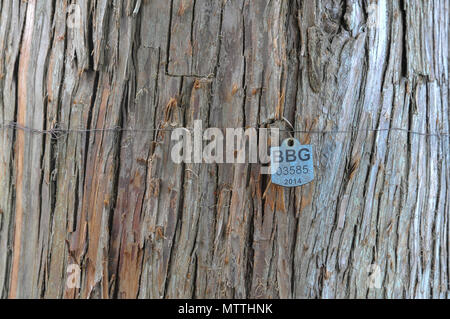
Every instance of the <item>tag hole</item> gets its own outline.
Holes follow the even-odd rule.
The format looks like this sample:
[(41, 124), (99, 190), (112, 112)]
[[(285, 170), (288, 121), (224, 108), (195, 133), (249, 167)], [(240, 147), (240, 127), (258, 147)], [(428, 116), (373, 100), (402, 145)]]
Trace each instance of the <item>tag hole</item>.
[(293, 139), (289, 139), (287, 143), (288, 146), (292, 147), (294, 144), (294, 143)]

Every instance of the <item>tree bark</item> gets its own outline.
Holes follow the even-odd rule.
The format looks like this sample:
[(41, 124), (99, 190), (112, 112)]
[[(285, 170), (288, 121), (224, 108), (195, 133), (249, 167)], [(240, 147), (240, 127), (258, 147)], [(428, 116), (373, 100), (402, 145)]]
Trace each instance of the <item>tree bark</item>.
[[(431, 133), (449, 131), (448, 84), (449, 1), (359, 0), (258, 1), (242, 0), (57, 0), (0, 1), (0, 145), (0, 297), (11, 298), (450, 298), (450, 160), (449, 135), (421, 135), (392, 128)], [(271, 184), (257, 164), (175, 164), (170, 160), (171, 132), (151, 130), (190, 126), (199, 118), (205, 127), (275, 127), (311, 131), (294, 137), (314, 146), (315, 181), (299, 188), (285, 188)], [(142, 131), (71, 132), (58, 137), (10, 128), (10, 122), (37, 130), (126, 128)], [(67, 287), (69, 264), (81, 267), (80, 288)], [(81, 27), (67, 26), (72, 2), (80, 5)], [(374, 268), (381, 277), (382, 287), (370, 286)], [(335, 134), (314, 134), (326, 130), (349, 131)]]

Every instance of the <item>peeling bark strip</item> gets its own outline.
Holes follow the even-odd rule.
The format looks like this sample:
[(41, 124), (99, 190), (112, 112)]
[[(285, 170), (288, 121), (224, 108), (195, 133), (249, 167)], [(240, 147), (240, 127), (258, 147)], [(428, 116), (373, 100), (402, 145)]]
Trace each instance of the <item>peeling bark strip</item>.
[[(15, 148), (15, 153), (17, 157), (16, 165), (17, 169), (16, 186), (16, 196), (14, 232), (14, 255), (11, 274), (11, 278), (10, 297), (17, 298), (17, 285), (20, 280), (19, 273), (23, 273), (20, 268), (20, 264), (22, 247), (26, 240), (23, 235), (24, 207), (26, 200), (24, 192), (24, 183), (28, 183), (24, 180), (25, 148), (27, 147), (24, 132), (18, 133)], [(26, 125), (27, 101), (27, 82), (31, 51), (31, 45), (34, 19), (35, 1), (31, 1), (27, 9), (26, 22), (23, 37), (19, 62), (18, 81), (18, 105), (17, 116), (19, 124)]]
[[(450, 298), (450, 137), (410, 134), (393, 128), (430, 132), (449, 132), (448, 77), (449, 0), (417, 1), (347, 1), (128, 0), (124, 1), (88, 0), (80, 6), (82, 25), (77, 30), (67, 25), (69, 1), (0, 1), (0, 125), (13, 123), (46, 131), (56, 128), (98, 130), (115, 127), (140, 131), (91, 132), (64, 135), (57, 139), (18, 130), (0, 130), (0, 297), (5, 298), (348, 298)], [(293, 134), (302, 144), (314, 144), (315, 181), (294, 190), (273, 185), (256, 164), (175, 164), (170, 160), (171, 142), (169, 129), (192, 126), (194, 120), (203, 120), (203, 127), (286, 127), (292, 122), (296, 131), (349, 131), (349, 134)], [(66, 285), (71, 263), (81, 268), (80, 288), (72, 289)], [(373, 287), (375, 268), (380, 288)]]

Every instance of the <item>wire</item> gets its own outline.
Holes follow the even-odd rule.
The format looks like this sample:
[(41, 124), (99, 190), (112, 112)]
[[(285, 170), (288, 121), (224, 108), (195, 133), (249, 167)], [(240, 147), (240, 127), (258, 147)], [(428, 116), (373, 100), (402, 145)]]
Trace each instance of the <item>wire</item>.
[[(0, 124), (0, 130), (4, 130), (9, 129), (14, 130), (18, 130), (34, 134), (48, 135), (53, 139), (58, 139), (66, 135), (73, 133), (77, 133), (81, 134), (86, 133), (120, 132), (133, 132), (137, 133), (154, 132), (171, 132), (178, 128), (133, 129), (120, 127), (102, 128), (104, 129), (96, 128), (87, 129), (81, 128), (75, 128), (65, 129), (58, 125), (49, 130), (43, 130), (20, 125), (16, 122), (11, 122), (8, 124)], [(449, 132), (423, 132), (415, 131), (404, 128), (391, 127), (393, 128), (366, 128), (358, 129), (336, 130), (311, 130), (279, 129), (280, 132), (285, 132), (307, 134), (350, 134), (356, 132), (378, 132), (397, 131), (424, 136), (431, 136), (439, 138), (450, 135)], [(268, 128), (253, 127), (241, 128), (244, 129), (253, 128), (259, 130), (266, 129)], [(184, 128), (188, 130), (193, 130), (193, 128)]]

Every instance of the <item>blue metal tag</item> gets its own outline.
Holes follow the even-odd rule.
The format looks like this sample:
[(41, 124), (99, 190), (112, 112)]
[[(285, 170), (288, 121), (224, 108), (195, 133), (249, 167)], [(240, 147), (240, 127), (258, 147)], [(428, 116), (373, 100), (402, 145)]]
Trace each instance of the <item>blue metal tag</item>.
[(294, 187), (303, 185), (311, 182), (314, 178), (313, 154), (311, 145), (301, 145), (299, 141), (293, 138), (285, 139), (280, 147), (272, 147), (270, 151), (271, 163), (271, 177), (272, 183), (287, 187)]

